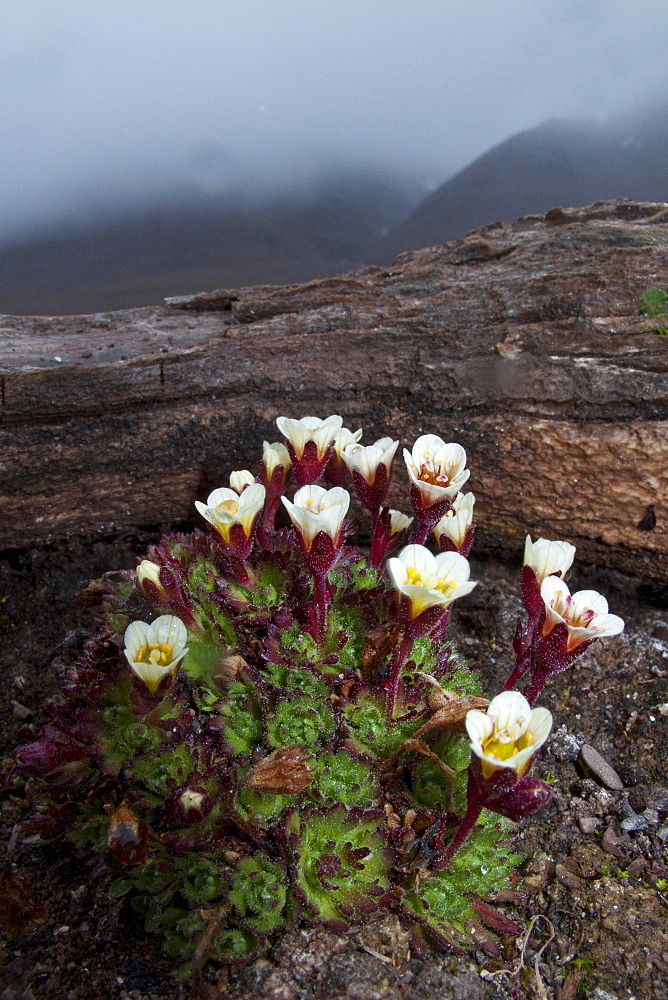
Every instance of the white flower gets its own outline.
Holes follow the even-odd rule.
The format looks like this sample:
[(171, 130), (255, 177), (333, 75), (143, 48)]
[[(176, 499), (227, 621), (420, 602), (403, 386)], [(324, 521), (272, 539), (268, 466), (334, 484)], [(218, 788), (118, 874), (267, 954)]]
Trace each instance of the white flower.
[(342, 427), (343, 421), (342, 416), (333, 415), (323, 420), (317, 417), (309, 416), (304, 417), (299, 420), (282, 416), (277, 418), (276, 422), (279, 430), (290, 442), (298, 459), (302, 457), (306, 443), (312, 440), (316, 444), (318, 460), (322, 460), (328, 448), (334, 441)]
[(467, 713), (465, 722), (473, 753), (480, 759), (484, 778), (488, 779), (498, 769), (513, 769), (520, 777), (524, 773), (532, 757), (548, 738), (552, 724), (552, 716), (548, 710), (540, 707), (532, 709), (525, 697), (517, 691), (506, 691), (496, 696), (490, 703), (486, 711), (472, 710)]
[(373, 445), (363, 446), (356, 444), (349, 444), (341, 453), (341, 457), (346, 464), (350, 472), (358, 471), (369, 486), (374, 484), (379, 465), (384, 465), (389, 472), (399, 442), (387, 437), (377, 440)]
[(171, 615), (163, 615), (154, 620), (151, 624), (141, 621), (132, 622), (125, 631), (125, 655), (131, 668), (144, 682), (153, 694), (165, 675), (169, 674), (175, 675), (188, 649), (186, 645), (187, 639), (186, 627), (180, 619)]
[(287, 473), (291, 465), (291, 459), (288, 450), (282, 442), (270, 443), (264, 440), (263, 445), (263, 461), (265, 466), (267, 477), (271, 477), (274, 471), (279, 465), (283, 467), (284, 473)]
[(469, 580), (470, 570), (468, 561), (458, 553), (448, 552), (435, 556), (424, 546), (417, 544), (411, 544), (402, 549), (398, 557), (387, 559), (387, 569), (394, 587), (401, 593), (409, 598), (411, 605), (411, 617), (414, 618), (427, 608), (436, 605), (448, 606), (456, 599), (467, 594), (476, 586), (476, 582)]
[(336, 455), (341, 456), (344, 449), (349, 446), (357, 444), (361, 438), (364, 430), (360, 428), (353, 433), (348, 428), (342, 427), (334, 439), (333, 445)]
[(411, 523), (413, 522), (414, 518), (409, 516), (404, 513), (390, 508), (390, 538), (392, 538), (400, 532), (408, 528)]
[(541, 595), (546, 607), (546, 620), (542, 635), (548, 634), (556, 624), (565, 623), (568, 628), (567, 650), (572, 649), (584, 641), (619, 634), (624, 630), (624, 622), (620, 617), (608, 613), (608, 601), (597, 592), (590, 590), (581, 591), (571, 595), (566, 584), (558, 576), (547, 576), (541, 583)]
[(350, 495), (345, 489), (338, 487), (328, 490), (316, 485), (307, 485), (297, 491), (292, 502), (285, 497), (281, 498), (293, 523), (300, 533), (309, 551), (316, 535), (322, 530), (338, 545), (342, 525), (349, 507)]
[(145, 580), (150, 581), (161, 593), (165, 594), (166, 592), (160, 580), (160, 575), (161, 567), (156, 563), (145, 558), (137, 567), (136, 573), (138, 585), (142, 586)]
[(470, 472), (466, 467), (466, 451), (457, 443), (446, 443), (439, 437), (431, 433), (418, 438), (411, 452), (404, 448), (404, 457), (410, 478), (420, 492), (422, 497), (430, 506), (442, 499), (454, 496), (469, 478)]
[(533, 543), (530, 535), (526, 535), (524, 558), (524, 564), (532, 568), (540, 584), (544, 578), (557, 573), (562, 578), (572, 565), (576, 550), (572, 544), (564, 541), (550, 541), (546, 539), (540, 538)]
[(225, 542), (229, 544), (231, 527), (236, 523), (241, 524), (246, 536), (250, 534), (255, 518), (262, 508), (265, 500), (265, 486), (256, 483), (248, 486), (240, 496), (233, 489), (221, 488), (215, 490), (209, 495), (206, 504), (196, 501), (195, 505), (200, 514), (215, 527)]
[(458, 493), (453, 504), (453, 510), (447, 512), (434, 529), (435, 536), (438, 542), (443, 534), (447, 535), (458, 548), (464, 543), (466, 534), (472, 523), (475, 496), (471, 493)]
[(240, 471), (235, 471), (230, 474), (230, 487), (239, 495), (244, 491), (245, 487), (255, 484), (255, 478), (251, 472), (247, 470), (238, 470)]

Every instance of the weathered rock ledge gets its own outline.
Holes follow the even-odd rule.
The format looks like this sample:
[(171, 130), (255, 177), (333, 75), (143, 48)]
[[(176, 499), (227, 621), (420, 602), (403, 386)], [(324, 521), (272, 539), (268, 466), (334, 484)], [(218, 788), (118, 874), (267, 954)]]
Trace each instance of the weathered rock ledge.
[(349, 427), (365, 426), (365, 440), (390, 432), (407, 444), (427, 429), (463, 444), (469, 453), (481, 549), (518, 550), (526, 531), (575, 541), (580, 558), (661, 581), (668, 580), (668, 342), (638, 310), (638, 298), (648, 287), (665, 286), (668, 269), (668, 217), (664, 205), (615, 201), (487, 226), (458, 241), (402, 255), (389, 269), (376, 267), (299, 286), (240, 288), (172, 301), (161, 307), (79, 317), (3, 317), (0, 356), (1, 422), (0, 547), (35, 545), (76, 534), (90, 535), (192, 517), (193, 501), (224, 482), (230, 469), (254, 465), (262, 439), (276, 440), (275, 416), (340, 412)]

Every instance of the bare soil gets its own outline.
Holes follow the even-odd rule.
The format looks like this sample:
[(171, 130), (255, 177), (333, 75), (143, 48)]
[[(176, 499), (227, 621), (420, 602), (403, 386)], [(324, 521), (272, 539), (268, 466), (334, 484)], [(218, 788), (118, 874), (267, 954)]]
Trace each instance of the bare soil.
[[(433, 953), (421, 958), (410, 955), (408, 937), (391, 916), (343, 935), (320, 928), (298, 928), (278, 937), (268, 955), (247, 965), (218, 972), (215, 995), (241, 1000), (266, 997), (275, 1000), (437, 1000), (500, 1000), (504, 998), (643, 1000), (668, 997), (668, 900), (666, 856), (668, 837), (668, 596), (614, 571), (576, 568), (571, 584), (600, 590), (627, 623), (624, 635), (593, 645), (575, 669), (553, 680), (540, 700), (555, 714), (555, 731), (536, 771), (554, 784), (553, 802), (518, 831), (518, 846), (526, 854), (523, 902), (505, 910), (526, 931), (522, 940), (505, 939), (503, 957)], [(65, 843), (42, 848), (19, 844), (8, 852), (0, 884), (0, 917), (6, 932), (0, 951), (0, 1000), (185, 1000), (192, 991), (178, 980), (156, 937), (144, 933), (135, 916), (107, 894), (109, 878), (96, 860)], [(158, 531), (149, 529), (119, 537), (8, 552), (0, 558), (0, 625), (4, 634), (0, 655), (3, 770), (0, 779), (1, 837), (10, 848), (12, 831), (28, 811), (20, 777), (12, 767), (11, 748), (30, 739), (46, 718), (41, 705), (59, 686), (62, 673), (75, 658), (95, 617), (100, 588), (85, 583), (131, 565)], [(519, 610), (518, 567), (490, 560), (474, 564), (474, 576), (484, 583), (457, 608), (452, 631), (462, 651), (489, 679), (489, 692), (495, 692), (507, 673), (514, 620)], [(593, 746), (621, 780), (621, 790), (597, 758), (593, 772), (583, 763), (582, 744)]]

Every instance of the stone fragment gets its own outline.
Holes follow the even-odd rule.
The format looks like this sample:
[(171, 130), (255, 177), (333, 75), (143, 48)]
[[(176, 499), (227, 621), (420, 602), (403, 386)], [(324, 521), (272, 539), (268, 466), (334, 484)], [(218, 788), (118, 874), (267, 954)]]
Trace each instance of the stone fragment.
[(649, 826), (648, 820), (643, 816), (638, 815), (635, 812), (631, 815), (626, 817), (621, 821), (620, 826), (621, 829), (626, 832), (635, 832), (641, 830), (647, 829)]
[(527, 868), (527, 875), (522, 884), (522, 888), (529, 893), (533, 893), (541, 891), (548, 883), (551, 879), (554, 871), (554, 864), (548, 858), (537, 858), (530, 862)]
[(556, 876), (559, 882), (569, 888), (576, 889), (582, 889), (586, 884), (585, 880), (561, 863), (557, 863), (555, 871)]
[(648, 783), (646, 784), (638, 785), (630, 790), (628, 798), (630, 806), (638, 813), (644, 813), (644, 810), (649, 809), (659, 812), (668, 811), (668, 787), (657, 783)]
[(581, 816), (578, 821), (581, 832), (585, 834), (593, 834), (599, 826), (599, 821), (596, 817), (590, 816)]
[(12, 699), (11, 702), (14, 716), (19, 719), (23, 720), (29, 718), (33, 713), (31, 709), (14, 699)]
[(631, 840), (627, 833), (621, 836), (617, 833), (612, 826), (609, 826), (604, 833), (601, 843), (602, 849), (607, 853), (619, 858), (625, 857), (631, 848)]
[(549, 751), (557, 760), (564, 761), (574, 761), (578, 758), (583, 742), (583, 738), (577, 734), (568, 732), (565, 725), (561, 725), (552, 735), (549, 745)]
[[(638, 295), (668, 272), (668, 227), (658, 205), (611, 201), (585, 208), (561, 210), (557, 241), (554, 213), (478, 231), (463, 240), (406, 253), (390, 267), (374, 267), (298, 285), (227, 288), (171, 301), (167, 306), (121, 311), (97, 317), (3, 317), (0, 448), (6, 468), (0, 492), (0, 547), (16, 548), (96, 533), (123, 532), (141, 524), (189, 520), (202, 484), (219, 480), (221, 457), (233, 439), (238, 467), (250, 467), (279, 414), (299, 416), (318, 400), (318, 414), (339, 413), (357, 425), (376, 422), (384, 408), (393, 411), (393, 433), (407, 445), (425, 431), (447, 427), (450, 441), (465, 440), (470, 467), (479, 471), (480, 522), (491, 549), (515, 555), (532, 525), (548, 538), (577, 537), (578, 560), (635, 574), (662, 583), (668, 578), (668, 531), (665, 526), (668, 411), (666, 339), (638, 309)], [(657, 526), (650, 532), (637, 527), (650, 504), (656, 504)], [(389, 504), (401, 507), (403, 483), (398, 475)], [(169, 490), (152, 488), (169, 467)], [(16, 497), (21, 497), (21, 518), (16, 517)]]
[(642, 858), (636, 858), (628, 865), (627, 870), (629, 876), (639, 875), (645, 870), (647, 866), (647, 862)]
[(585, 743), (580, 750), (580, 759), (598, 781), (610, 790), (622, 790), (624, 785), (621, 779), (613, 767), (591, 746)]

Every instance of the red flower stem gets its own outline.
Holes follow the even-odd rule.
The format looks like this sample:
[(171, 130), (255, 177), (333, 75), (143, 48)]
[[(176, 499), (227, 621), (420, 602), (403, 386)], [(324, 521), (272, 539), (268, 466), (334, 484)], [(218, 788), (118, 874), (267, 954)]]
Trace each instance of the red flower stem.
[(524, 648), (516, 658), (515, 665), (504, 685), (501, 687), (501, 692), (507, 691), (513, 688), (518, 681), (524, 675), (531, 665), (531, 649)]
[(396, 649), (391, 663), (388, 681), (386, 687), (386, 723), (389, 725), (392, 721), (393, 717), (397, 691), (401, 670), (405, 663), (412, 649), (414, 640), (412, 637), (405, 637), (401, 643)]
[(417, 544), (424, 545), (425, 542), (433, 528), (430, 521), (423, 521), (421, 519), (412, 544)]
[(376, 569), (380, 567), (389, 539), (385, 528), (383, 525), (378, 512), (372, 514), (372, 535), (370, 557), (372, 567)]
[[(484, 805), (479, 797), (471, 798), (468, 803), (466, 812), (449, 846), (441, 858), (432, 865), (432, 871), (438, 871), (445, 869), (449, 864), (454, 856), (464, 843), (475, 826)], [(445, 816), (441, 820), (439, 826), (439, 835), (441, 832), (440, 825), (444, 822)]]
[(327, 615), (329, 607), (330, 593), (326, 574), (317, 573), (313, 573), (314, 585), (314, 598), (316, 613), (316, 629), (317, 633), (316, 640), (322, 647), (326, 635)]
[(523, 694), (531, 707), (541, 692), (550, 675), (548, 671), (542, 670), (535, 673), (528, 686), (524, 689)]
[(280, 506), (281, 498), (281, 492), (279, 494), (270, 498), (266, 504), (263, 513), (262, 526), (265, 530), (270, 532), (274, 530), (275, 517)]

